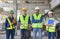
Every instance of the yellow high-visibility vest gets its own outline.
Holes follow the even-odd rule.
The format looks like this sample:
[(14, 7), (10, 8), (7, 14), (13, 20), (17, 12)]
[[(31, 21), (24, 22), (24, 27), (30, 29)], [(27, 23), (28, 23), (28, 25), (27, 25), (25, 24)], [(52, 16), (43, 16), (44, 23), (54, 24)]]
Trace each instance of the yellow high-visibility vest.
[(20, 15), (20, 19), (22, 26), (21, 24), (20, 29), (28, 29), (28, 24), (29, 16), (27, 15), (26, 14), (25, 21), (23, 15)]
[(55, 32), (55, 26), (49, 26), (48, 28), (48, 32)]
[[(55, 26), (46, 26), (46, 30), (49, 32), (55, 32), (56, 29)], [(52, 20), (56, 21), (53, 19), (52, 19)], [(48, 23), (48, 20), (47, 21)]]
[[(41, 22), (42, 23), (38, 22), (40, 23), (32, 23), (32, 28), (43, 28), (43, 23)], [(42, 15), (43, 14), (39, 14), (37, 17), (36, 14), (33, 14), (34, 19), (36, 20), (40, 20), (40, 19)]]
[(7, 16), (6, 19), (7, 19), (9, 24), (10, 24), (10, 27), (7, 28), (7, 30), (15, 29), (16, 27), (13, 25), (12, 24), (9, 18)]

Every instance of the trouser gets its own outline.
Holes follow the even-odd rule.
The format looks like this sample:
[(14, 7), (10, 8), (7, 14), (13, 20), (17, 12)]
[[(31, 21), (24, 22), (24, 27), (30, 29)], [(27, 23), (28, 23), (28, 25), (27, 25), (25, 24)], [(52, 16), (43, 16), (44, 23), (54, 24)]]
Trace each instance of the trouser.
[(29, 30), (29, 38), (31, 38), (31, 30)]
[(37, 39), (36, 38), (37, 33), (38, 31), (39, 39), (42, 39), (42, 29), (36, 28), (34, 28), (33, 31), (33, 39)]
[(14, 28), (13, 30), (6, 30), (6, 39), (10, 39), (9, 38), (11, 35), (11, 39), (14, 39), (15, 32)]
[(55, 32), (48, 32), (48, 39), (52, 39), (50, 38), (55, 39)]
[(21, 29), (20, 32), (21, 36), (20, 39), (29, 39), (29, 31), (24, 29)]

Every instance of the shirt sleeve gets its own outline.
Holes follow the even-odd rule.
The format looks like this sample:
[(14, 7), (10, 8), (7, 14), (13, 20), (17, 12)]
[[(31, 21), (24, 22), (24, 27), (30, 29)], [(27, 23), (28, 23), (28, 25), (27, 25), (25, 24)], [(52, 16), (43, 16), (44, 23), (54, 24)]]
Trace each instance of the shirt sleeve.
[(54, 26), (56, 26), (57, 23), (58, 25), (58, 21), (56, 19), (54, 22)]
[(18, 22), (22, 22), (20, 20), (20, 16)]
[(47, 25), (48, 23), (49, 22), (45, 21), (44, 25)]

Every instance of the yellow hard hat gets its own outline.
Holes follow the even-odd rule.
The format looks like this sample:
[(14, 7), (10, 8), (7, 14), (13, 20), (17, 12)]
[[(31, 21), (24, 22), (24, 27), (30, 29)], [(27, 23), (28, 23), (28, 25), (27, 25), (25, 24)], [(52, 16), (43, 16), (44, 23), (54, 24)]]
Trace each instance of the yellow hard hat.
[(28, 10), (26, 8), (22, 8), (23, 12), (24, 11)]

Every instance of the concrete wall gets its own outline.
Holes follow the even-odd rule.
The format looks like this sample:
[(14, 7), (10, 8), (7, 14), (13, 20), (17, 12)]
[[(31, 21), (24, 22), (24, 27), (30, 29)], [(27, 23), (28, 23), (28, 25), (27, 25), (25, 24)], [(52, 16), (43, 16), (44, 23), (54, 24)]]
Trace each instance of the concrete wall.
[[(40, 12), (43, 13), (44, 13), (45, 9), (49, 9), (49, 4), (47, 3), (45, 3), (45, 0), (29, 0), (27, 1), (33, 2), (38, 1), (38, 2), (34, 4), (35, 3), (28, 4), (30, 3), (26, 4), (28, 3), (23, 3), (22, 0), (21, 1), (20, 5), (19, 3), (18, 5), (18, 9), (21, 10), (23, 8), (21, 7), (26, 7), (27, 8), (27, 12), (30, 16), (34, 13), (36, 12), (34, 10), (36, 6), (40, 7)], [(39, 2), (43, 2), (44, 3), (37, 3)]]

